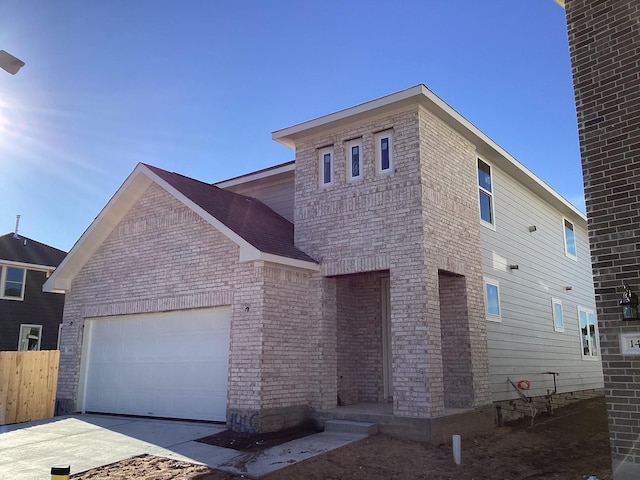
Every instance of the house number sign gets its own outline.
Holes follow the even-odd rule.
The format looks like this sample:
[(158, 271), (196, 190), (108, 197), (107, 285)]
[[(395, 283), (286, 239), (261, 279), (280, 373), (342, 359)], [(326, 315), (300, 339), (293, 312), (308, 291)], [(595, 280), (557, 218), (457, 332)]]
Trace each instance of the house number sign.
[(623, 334), (620, 335), (620, 346), (621, 354), (626, 355), (640, 355), (640, 332), (637, 333)]

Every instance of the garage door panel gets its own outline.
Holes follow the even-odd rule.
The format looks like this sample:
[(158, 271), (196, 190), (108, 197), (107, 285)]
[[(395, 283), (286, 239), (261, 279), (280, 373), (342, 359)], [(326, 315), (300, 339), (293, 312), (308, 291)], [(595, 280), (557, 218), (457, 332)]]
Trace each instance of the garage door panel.
[(226, 416), (226, 403), (230, 318), (230, 308), (168, 312), (157, 314), (131, 315), (88, 320), (90, 340), (88, 344), (84, 410), (89, 411), (224, 421)]

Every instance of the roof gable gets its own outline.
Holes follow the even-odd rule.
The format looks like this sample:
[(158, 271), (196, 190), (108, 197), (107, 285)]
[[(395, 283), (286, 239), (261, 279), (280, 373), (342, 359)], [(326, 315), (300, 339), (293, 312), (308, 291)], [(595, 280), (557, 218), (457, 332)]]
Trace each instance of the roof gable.
[(126, 214), (152, 183), (156, 183), (199, 215), (240, 247), (240, 261), (263, 260), (311, 270), (319, 269), (316, 261), (294, 246), (293, 224), (276, 213), (258, 200), (234, 193), (197, 180), (141, 163), (134, 170), (83, 234), (60, 265), (44, 285), (44, 291), (64, 292), (70, 288), (73, 279)]
[(254, 247), (263, 252), (309, 262), (316, 261), (294, 246), (294, 225), (289, 221), (258, 200), (174, 173), (163, 170), (152, 166), (144, 165), (150, 170), (163, 179), (186, 197), (222, 223)]
[(21, 235), (16, 235), (11, 232), (0, 237), (0, 261), (7, 261), (40, 266), (57, 267), (64, 259), (66, 252), (42, 243), (36, 241)]

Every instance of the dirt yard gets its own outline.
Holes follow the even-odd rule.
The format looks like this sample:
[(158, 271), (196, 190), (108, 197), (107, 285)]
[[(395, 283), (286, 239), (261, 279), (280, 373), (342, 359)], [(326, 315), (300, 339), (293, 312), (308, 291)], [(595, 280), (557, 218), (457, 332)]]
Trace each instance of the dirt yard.
[[(594, 475), (599, 480), (611, 480), (612, 476), (609, 450), (606, 413), (603, 398), (595, 398), (556, 410), (554, 417), (538, 414), (532, 427), (529, 419), (497, 429), (487, 436), (462, 439), (462, 465), (456, 466), (453, 461), (451, 445), (434, 446), (402, 440), (379, 434), (347, 446), (291, 466), (263, 478), (269, 480), (405, 480), (419, 479), (442, 480), (585, 480)], [(142, 456), (72, 476), (73, 480), (122, 480), (126, 479), (153, 480), (181, 479), (186, 480), (228, 480), (244, 478), (195, 465), (151, 456)]]

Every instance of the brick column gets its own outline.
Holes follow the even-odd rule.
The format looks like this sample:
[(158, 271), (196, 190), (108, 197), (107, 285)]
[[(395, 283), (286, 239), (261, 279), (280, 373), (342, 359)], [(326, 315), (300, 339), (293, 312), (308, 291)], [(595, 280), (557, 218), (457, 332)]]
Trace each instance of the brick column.
[(628, 284), (637, 293), (640, 289), (640, 121), (640, 5), (637, 0), (566, 0), (566, 13), (577, 110), (596, 298), (605, 386), (609, 418), (610, 438), (615, 480), (640, 478), (640, 383), (640, 356), (622, 355), (618, 338), (624, 333), (640, 333), (640, 322), (623, 322), (619, 304), (624, 284)]

